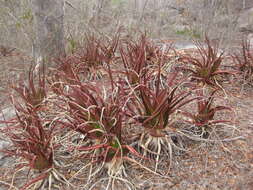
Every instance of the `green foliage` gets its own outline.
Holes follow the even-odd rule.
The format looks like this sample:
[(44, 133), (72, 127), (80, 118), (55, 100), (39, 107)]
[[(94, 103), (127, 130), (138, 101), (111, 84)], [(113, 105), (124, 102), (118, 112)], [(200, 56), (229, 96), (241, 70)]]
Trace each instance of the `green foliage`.
[(201, 38), (201, 34), (196, 30), (192, 29), (192, 30), (186, 28), (182, 30), (177, 30), (175, 33), (178, 35), (187, 37), (191, 37), (196, 39), (200, 39)]
[(32, 10), (30, 9), (25, 12), (24, 13), (20, 18), (24, 20), (29, 22), (30, 24), (33, 20), (33, 17)]
[(111, 3), (114, 5), (118, 5), (122, 3), (124, 1), (122, 0), (111, 0)]
[(22, 26), (21, 22), (16, 22), (16, 27), (19, 28)]
[(71, 36), (68, 38), (67, 39), (68, 45), (67, 43), (67, 48), (70, 53), (74, 53), (78, 46), (78, 42)]

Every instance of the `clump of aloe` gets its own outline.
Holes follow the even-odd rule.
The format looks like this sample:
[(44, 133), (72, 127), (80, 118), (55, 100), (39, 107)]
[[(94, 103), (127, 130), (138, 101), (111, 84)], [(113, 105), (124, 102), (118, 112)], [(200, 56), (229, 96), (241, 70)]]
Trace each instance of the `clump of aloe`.
[(44, 67), (39, 68), (39, 70), (35, 71), (35, 65), (30, 67), (28, 78), (28, 84), (19, 84), (16, 86), (12, 86), (15, 93), (11, 96), (12, 104), (16, 113), (14, 117), (8, 120), (2, 121), (6, 126), (1, 129), (1, 131), (11, 143), (11, 146), (2, 151), (7, 155), (18, 158), (18, 161), (16, 170), (18, 171), (21, 169), (28, 168), (32, 173), (29, 180), (19, 189), (26, 189), (31, 187), (36, 188), (52, 188), (53, 182), (66, 183), (55, 168), (55, 164), (54, 151), (58, 145), (54, 143), (53, 139), (56, 134), (56, 123), (51, 119), (44, 117), (46, 110), (46, 102), (47, 92)]

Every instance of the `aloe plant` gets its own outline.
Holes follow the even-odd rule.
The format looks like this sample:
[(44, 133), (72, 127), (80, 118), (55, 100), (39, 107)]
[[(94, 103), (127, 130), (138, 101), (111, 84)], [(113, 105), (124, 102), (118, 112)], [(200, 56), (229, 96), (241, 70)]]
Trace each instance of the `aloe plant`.
[(250, 42), (245, 39), (242, 41), (240, 54), (236, 53), (235, 52), (232, 56), (232, 58), (235, 64), (236, 70), (240, 71), (238, 72), (244, 75), (243, 76), (243, 77), (248, 84), (252, 84), (251, 83), (253, 80), (253, 51), (250, 45)]
[(135, 85), (139, 83), (142, 76), (145, 72), (149, 72), (153, 74), (149, 76), (154, 78), (160, 71), (160, 76), (166, 78), (167, 73), (167, 69), (170, 64), (170, 51), (172, 50), (172, 46), (166, 47), (163, 49), (157, 45), (153, 43), (143, 34), (137, 41), (130, 40), (121, 45), (120, 50), (121, 57), (124, 67), (124, 72), (130, 84)]
[[(72, 147), (84, 153), (83, 154), (91, 160), (91, 168), (95, 168), (95, 163), (103, 164), (109, 177), (115, 180), (116, 178), (121, 179), (122, 175), (126, 174), (124, 166), (124, 162), (129, 159), (127, 155), (130, 153), (137, 155), (138, 154), (132, 147), (128, 145), (122, 130), (124, 123), (124, 116), (122, 111), (123, 103), (122, 99), (125, 99), (120, 95), (125, 94), (119, 91), (123, 90), (119, 87), (112, 88), (112, 90), (102, 91), (100, 87), (90, 83), (81, 83), (83, 84), (70, 86), (69, 93), (66, 93), (67, 103), (69, 108), (66, 110), (69, 116), (68, 118), (68, 122), (62, 122), (62, 126), (65, 128), (69, 128), (85, 136), (86, 140), (90, 142), (90, 145), (81, 145), (77, 147)], [(123, 181), (126, 183), (131, 184), (131, 182)], [(89, 175), (93, 177), (93, 174)]]
[(29, 166), (34, 169), (39, 170), (44, 170), (52, 167), (53, 161), (53, 157), (52, 148), (50, 147), (50, 143), (53, 133), (52, 134), (53, 129), (46, 129), (40, 120), (39, 116), (34, 113), (29, 113), (28, 111), (22, 110), (24, 114), (19, 114), (22, 108), (19, 107), (16, 113), (16, 117), (14, 120), (7, 122), (10, 125), (4, 131), (13, 143), (12, 147), (10, 147), (14, 149), (11, 151), (6, 151), (11, 155), (20, 156), (25, 158), (29, 162)]
[[(2, 122), (6, 124), (5, 128), (1, 129), (1, 132), (10, 140), (12, 144), (6, 150), (2, 150), (6, 155), (24, 159), (26, 162), (18, 164), (19, 168), (27, 167), (34, 172), (38, 171), (40, 173), (38, 175), (28, 181), (21, 189), (25, 189), (31, 186), (38, 186), (38, 184), (44, 184), (49, 178), (49, 176), (54, 175), (58, 176), (54, 171), (54, 156), (53, 152), (54, 148), (54, 145), (52, 145), (52, 139), (55, 134), (55, 127), (53, 123), (50, 127), (47, 126), (49, 122), (41, 118), (38, 114), (36, 108), (27, 107), (17, 103), (13, 101), (15, 108), (16, 112), (16, 116), (9, 120)], [(50, 182), (49, 185), (53, 185)]]
[[(42, 107), (45, 100), (47, 96), (46, 82), (45, 71), (44, 65), (40, 66), (39, 65), (38, 71), (35, 70), (35, 65), (31, 65), (29, 70), (28, 77), (28, 84), (24, 84), (12, 85), (12, 87), (19, 97), (21, 97), (27, 107), (30, 107), (30, 109), (35, 109), (33, 108), (39, 109)], [(35, 72), (37, 72), (38, 73), (36, 75)]]
[(231, 111), (233, 110), (229, 107), (225, 106), (215, 106), (214, 102), (215, 96), (214, 98), (215, 93), (219, 90), (215, 89), (208, 97), (204, 97), (204, 94), (203, 89), (197, 91), (197, 96), (202, 97), (197, 103), (197, 113), (195, 114), (188, 112), (180, 112), (189, 118), (191, 119), (186, 121), (195, 126), (196, 130), (200, 132), (200, 137), (207, 138), (210, 134), (211, 129), (212, 131), (212, 125), (216, 124), (231, 123), (231, 120), (219, 120), (215, 119), (215, 114), (220, 111), (225, 110)]
[(105, 73), (104, 65), (107, 64), (111, 64), (116, 58), (115, 54), (118, 46), (119, 41), (120, 31), (118, 31), (112, 38), (112, 39), (106, 41), (102, 39), (97, 38), (93, 35), (87, 35), (84, 47), (75, 53), (75, 55), (79, 60), (78, 68), (78, 72), (88, 75), (88, 79), (97, 79), (102, 78), (102, 77)]
[(212, 44), (208, 38), (209, 37), (206, 37), (205, 42), (205, 44), (203, 45), (199, 43), (196, 44), (197, 48), (197, 56), (187, 55), (181, 57), (181, 59), (184, 63), (190, 65), (184, 67), (183, 70), (188, 70), (191, 74), (192, 80), (197, 82), (197, 84), (201, 84), (202, 86), (207, 85), (208, 85), (215, 88), (222, 88), (222, 86), (221, 82), (218, 77), (221, 77), (228, 74), (229, 75), (234, 74), (234, 72), (233, 71), (225, 70), (221, 68), (221, 65), (224, 59), (223, 52), (220, 53), (217, 45), (212, 45)]
[[(177, 73), (171, 74), (172, 75), (167, 82), (167, 86), (161, 85), (161, 79), (159, 76), (160, 72), (158, 72), (157, 82), (153, 84), (152, 80), (146, 80), (150, 77), (143, 77), (142, 82), (138, 87), (131, 89), (134, 91), (133, 95), (130, 100), (127, 104), (126, 115), (130, 117), (135, 119), (137, 125), (141, 125), (144, 129), (144, 133), (140, 134), (139, 146), (143, 148), (144, 152), (144, 156), (149, 155), (147, 154), (155, 155), (158, 164), (158, 161), (162, 152), (168, 152), (168, 156), (170, 157), (170, 163), (172, 163), (172, 148), (174, 145), (173, 140), (167, 134), (174, 130), (173, 123), (172, 115), (180, 108), (196, 99), (197, 98), (188, 98), (191, 93), (189, 92), (178, 92), (178, 85), (174, 84), (176, 80)], [(176, 132), (173, 132), (174, 136), (176, 136)], [(157, 170), (157, 164), (156, 165)]]
[[(21, 189), (26, 189), (33, 186), (33, 187), (45, 188), (47, 186), (51, 187), (53, 182), (64, 183), (68, 181), (62, 180), (62, 176), (55, 168), (55, 163), (54, 152), (58, 146), (53, 140), (53, 139), (57, 132), (55, 119), (51, 120), (43, 116), (47, 113), (47, 105), (45, 102), (47, 96), (48, 90), (46, 87), (46, 79), (44, 67), (40, 68), (37, 72), (33, 64), (30, 68), (28, 76), (28, 85), (23, 84), (16, 86), (12, 86), (12, 87), (16, 93), (15, 95), (10, 95), (12, 104), (16, 113), (15, 117), (0, 122), (6, 124), (6, 126), (0, 130), (11, 143), (10, 147), (2, 151), (7, 155), (21, 159), (21, 164), (17, 163), (19, 169), (27, 167), (33, 172), (35, 176), (29, 176), (31, 177), (26, 184), (21, 187)], [(35, 76), (38, 75), (38, 80)]]
[(131, 85), (135, 85), (139, 83), (139, 79), (142, 74), (143, 74), (143, 70), (144, 70), (147, 64), (145, 56), (145, 48), (147, 41), (146, 43), (146, 39), (143, 35), (141, 38), (142, 39), (137, 42), (130, 41), (126, 42), (126, 47), (121, 46), (120, 49), (121, 59), (123, 63), (126, 76), (128, 80), (128, 81)]

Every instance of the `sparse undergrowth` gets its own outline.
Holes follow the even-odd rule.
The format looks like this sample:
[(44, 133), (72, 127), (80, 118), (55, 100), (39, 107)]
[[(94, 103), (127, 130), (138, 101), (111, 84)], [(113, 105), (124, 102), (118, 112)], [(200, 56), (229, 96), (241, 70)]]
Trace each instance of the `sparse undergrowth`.
[[(29, 71), (28, 84), (21, 84), (13, 87), (16, 96), (12, 96), (12, 103), (16, 112), (16, 117), (0, 122), (6, 125), (0, 131), (12, 142), (9, 148), (2, 150), (9, 156), (16, 156), (18, 163), (9, 168), (16, 169), (12, 179), (8, 177), (0, 182), (4, 187), (18, 189), (58, 189), (144, 189), (132, 174), (143, 172), (151, 178), (158, 178), (167, 180), (167, 188), (172, 188), (181, 183), (182, 177), (174, 175), (181, 172), (175, 166), (179, 162), (185, 164), (185, 157), (195, 154), (195, 158), (204, 152), (203, 147), (226, 147), (224, 143), (233, 141), (241, 138), (233, 120), (229, 118), (233, 112), (234, 108), (220, 104), (220, 90), (226, 91), (224, 86), (229, 84), (220, 84), (225, 74), (234, 74), (234, 72), (220, 69), (225, 58), (218, 52), (218, 48), (206, 38), (206, 46), (198, 46), (198, 58), (193, 55), (183, 56), (178, 59), (189, 65), (176, 71), (169, 69), (177, 65), (171, 52), (176, 53), (170, 46), (161, 48), (152, 43), (144, 34), (137, 41), (121, 39), (119, 30), (111, 40), (99, 39), (89, 35), (83, 47), (67, 57), (57, 59), (58, 67), (53, 69), (49, 76), (45, 75), (43, 68), (37, 71), (33, 65)], [(19, 184), (17, 177), (18, 172), (28, 172), (28, 177)], [(179, 77), (179, 72), (190, 71), (190, 76)]]

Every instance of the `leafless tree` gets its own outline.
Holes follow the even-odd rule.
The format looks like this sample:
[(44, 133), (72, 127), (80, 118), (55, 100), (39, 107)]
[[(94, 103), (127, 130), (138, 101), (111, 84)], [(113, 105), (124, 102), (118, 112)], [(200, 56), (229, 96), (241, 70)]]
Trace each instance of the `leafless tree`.
[(41, 57), (44, 61), (48, 61), (52, 58), (56, 56), (65, 55), (64, 40), (64, 25), (63, 21), (64, 15), (64, 0), (32, 0), (32, 5), (35, 22), (36, 41), (34, 45), (34, 57), (37, 58)]

